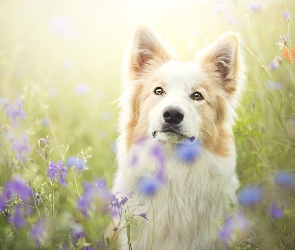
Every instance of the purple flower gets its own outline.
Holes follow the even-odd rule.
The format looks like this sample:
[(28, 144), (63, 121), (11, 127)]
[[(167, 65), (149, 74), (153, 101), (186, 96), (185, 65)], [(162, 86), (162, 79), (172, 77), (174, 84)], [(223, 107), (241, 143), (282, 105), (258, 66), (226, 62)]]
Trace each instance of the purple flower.
[(147, 218), (147, 214), (146, 213), (142, 213), (137, 216), (139, 216), (147, 220), (149, 220)]
[(166, 159), (166, 155), (164, 150), (161, 144), (158, 143), (158, 144), (153, 145), (152, 149), (151, 147), (151, 156), (155, 159), (158, 164), (158, 166), (157, 171), (155, 176), (158, 182), (162, 184), (166, 184), (165, 167)]
[(12, 139), (12, 146), (11, 144), (12, 149), (16, 154), (16, 158), (19, 162), (24, 163), (28, 154), (31, 153), (32, 150), (29, 144), (29, 139), (27, 135), (25, 134), (20, 137), (16, 139)]
[(272, 205), (268, 210), (270, 214), (273, 219), (279, 219), (283, 217), (284, 217), (284, 213), (283, 212), (280, 208), (277, 202), (278, 201), (273, 201)]
[(14, 212), (9, 216), (9, 222), (13, 223), (16, 228), (20, 228), (24, 226), (26, 223), (26, 221), (22, 212), (21, 207), (20, 205), (17, 205)]
[(234, 17), (232, 16), (226, 16), (226, 20), (229, 25), (236, 25), (236, 21)]
[(22, 200), (24, 205), (26, 214), (30, 214), (32, 211), (30, 207), (33, 203), (33, 192), (23, 180), (16, 178), (11, 181), (6, 182), (3, 188), (2, 193), (0, 196), (1, 201), (0, 204), (0, 210), (3, 211), (6, 206), (13, 198), (17, 198)]
[(84, 233), (82, 225), (75, 223), (71, 226), (70, 235), (73, 246), (74, 245), (78, 242), (78, 240), (83, 238), (84, 236), (85, 238)]
[(279, 63), (277, 60), (274, 60), (270, 62), (269, 65), (270, 69), (275, 70), (279, 67), (280, 64)]
[(128, 201), (128, 197), (121, 197), (120, 205), (122, 206), (126, 204), (125, 203)]
[(6, 104), (5, 107), (5, 116), (8, 118), (10, 118), (11, 124), (12, 125), (16, 125), (18, 124), (20, 120), (24, 119), (26, 116), (26, 114), (23, 109), (23, 105), (21, 100), (20, 99), (16, 101), (16, 102), (9, 105)]
[(58, 163), (50, 162), (48, 168), (48, 177), (50, 177), (51, 181), (52, 181), (57, 178), (59, 183), (63, 186), (66, 186), (66, 182), (65, 180), (67, 176), (67, 167), (65, 166), (63, 166), (62, 160), (59, 160)]
[(220, 230), (218, 235), (220, 240), (222, 241), (224, 246), (228, 248), (228, 242), (233, 240), (237, 238), (237, 236), (243, 235), (247, 230), (248, 228), (248, 223), (244, 213), (240, 212), (237, 213), (226, 218), (225, 222), (221, 229)]
[(157, 160), (159, 164), (159, 168), (164, 168), (165, 164), (165, 160), (166, 156), (163, 148), (161, 145), (162, 144), (155, 144), (151, 149), (151, 155)]
[(1, 194), (0, 195), (0, 211), (4, 212), (3, 211), (5, 210), (7, 203), (7, 201), (5, 197)]
[(30, 233), (31, 238), (34, 240), (36, 245), (39, 246), (41, 245), (41, 240), (46, 240), (48, 236), (47, 233), (47, 228), (46, 221), (40, 220), (39, 219), (32, 227)]
[(138, 190), (140, 194), (147, 196), (151, 196), (155, 195), (158, 190), (158, 189), (160, 185), (159, 181), (154, 177), (141, 177), (138, 182)]
[(76, 94), (81, 95), (88, 93), (90, 89), (89, 85), (84, 83), (80, 83), (82, 84), (78, 84), (75, 89)]
[(47, 146), (51, 143), (46, 139), (44, 138), (40, 138), (39, 140), (44, 143), (45, 146)]
[(84, 159), (74, 156), (70, 156), (66, 161), (66, 165), (69, 167), (73, 167), (73, 166), (77, 168), (79, 170), (84, 170), (86, 167), (86, 161)]
[(112, 199), (111, 195), (106, 185), (106, 183), (104, 179), (98, 179), (97, 181), (93, 183), (85, 182), (83, 186), (84, 186), (84, 192), (77, 202), (77, 208), (82, 212), (83, 216), (87, 218), (88, 216), (88, 212), (90, 211), (94, 212), (98, 210), (97, 209), (101, 208), (103, 210), (110, 199)]
[(290, 171), (282, 171), (278, 173), (274, 176), (275, 185), (276, 184), (282, 187), (289, 189), (294, 189), (295, 187), (295, 178), (294, 174)]
[(175, 151), (177, 159), (178, 159), (183, 162), (191, 162), (195, 160), (199, 155), (203, 147), (201, 142), (199, 141), (195, 141), (194, 143), (190, 144), (186, 144), (180, 143), (176, 146), (176, 150)]
[(95, 250), (90, 246), (85, 246), (81, 249), (84, 250)]
[(249, 10), (250, 10), (254, 12), (260, 12), (258, 11), (262, 10), (263, 6), (263, 4), (259, 2), (252, 2), (249, 6)]
[(251, 186), (244, 187), (238, 194), (238, 200), (241, 206), (250, 207), (255, 205), (261, 202), (263, 194), (263, 192), (262, 188), (258, 185), (249, 185)]
[(120, 204), (117, 198), (116, 199), (116, 195), (111, 195), (110, 198), (110, 204), (113, 209), (119, 209), (120, 208)]
[(286, 20), (291, 17), (290, 13), (288, 11), (284, 10), (282, 14), (284, 19), (286, 19)]

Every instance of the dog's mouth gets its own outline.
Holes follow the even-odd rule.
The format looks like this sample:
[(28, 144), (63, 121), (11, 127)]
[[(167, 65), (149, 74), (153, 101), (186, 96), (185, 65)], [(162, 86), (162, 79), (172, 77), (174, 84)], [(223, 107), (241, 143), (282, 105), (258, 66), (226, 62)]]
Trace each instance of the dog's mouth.
[(157, 130), (153, 132), (152, 133), (152, 137), (155, 138), (157, 137), (158, 133), (165, 133), (175, 135), (177, 135), (183, 138), (187, 139), (191, 142), (192, 142), (196, 139), (195, 138), (194, 136), (189, 136), (182, 133), (177, 129), (172, 127), (165, 127), (161, 130)]

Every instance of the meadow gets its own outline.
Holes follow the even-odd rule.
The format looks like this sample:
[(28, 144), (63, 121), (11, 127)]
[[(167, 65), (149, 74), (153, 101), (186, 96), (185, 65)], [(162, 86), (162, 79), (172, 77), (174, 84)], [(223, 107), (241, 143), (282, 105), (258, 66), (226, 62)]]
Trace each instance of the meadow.
[[(116, 149), (118, 106), (116, 102), (121, 93), (121, 70), (125, 48), (137, 23), (143, 21), (150, 23), (176, 51), (180, 60), (193, 60), (196, 51), (212, 41), (223, 32), (232, 31), (239, 32), (247, 69), (247, 80), (234, 129), (238, 156), (237, 171), (241, 184), (237, 194), (240, 207), (221, 220), (219, 236), (222, 249), (295, 249), (295, 42), (295, 0), (251, 1), (242, 0), (206, 1), (163, 1), (109, 0), (64, 1), (13, 0), (0, 2), (0, 228), (0, 249), (110, 249), (113, 238), (105, 238), (105, 230), (114, 213), (123, 213), (133, 197), (122, 197), (118, 194), (110, 194), (110, 190), (116, 167)], [(125, 227), (135, 227), (138, 220), (144, 220), (148, 223), (149, 215), (141, 211), (130, 215)]]

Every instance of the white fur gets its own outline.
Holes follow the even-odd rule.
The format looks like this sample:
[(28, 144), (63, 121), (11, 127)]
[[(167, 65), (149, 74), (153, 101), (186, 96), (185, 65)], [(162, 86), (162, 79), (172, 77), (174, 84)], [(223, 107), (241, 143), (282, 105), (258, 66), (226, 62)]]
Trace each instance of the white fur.
[[(136, 199), (145, 201), (146, 205), (141, 208), (142, 212), (147, 212), (148, 221), (142, 219), (138, 225), (131, 228), (131, 243), (134, 250), (154, 249), (153, 250), (193, 249), (208, 250), (215, 249), (217, 245), (218, 221), (223, 218), (229, 202), (235, 200), (235, 192), (239, 185), (235, 172), (236, 159), (235, 144), (229, 145), (228, 157), (218, 156), (204, 147), (197, 158), (192, 162), (184, 163), (177, 159), (174, 153), (176, 142), (180, 140), (178, 136), (159, 132), (155, 138), (152, 137), (152, 132), (160, 129), (163, 122), (162, 112), (167, 107), (172, 106), (181, 107), (184, 113), (184, 119), (181, 125), (182, 133), (186, 136), (185, 140), (191, 137), (200, 138), (200, 131), (201, 117), (196, 111), (199, 105), (205, 105), (201, 102), (194, 102), (188, 97), (193, 90), (207, 78), (197, 62), (185, 63), (171, 61), (164, 64), (155, 71), (153, 76), (160, 79), (165, 83), (167, 94), (163, 96), (153, 96), (155, 104), (151, 111), (148, 107), (140, 107), (147, 115), (138, 118), (147, 126), (146, 134), (141, 135), (147, 138), (142, 147), (136, 143), (127, 148), (128, 134), (125, 127), (128, 120), (134, 115), (130, 109), (134, 87), (138, 82), (134, 79), (124, 84), (125, 88), (121, 98), (120, 136), (118, 140), (118, 150), (117, 154), (118, 170), (114, 180), (113, 193), (119, 192), (122, 197), (133, 191)], [(137, 191), (137, 184), (140, 177), (154, 175), (158, 167), (156, 162), (150, 154), (151, 148), (158, 143), (162, 144), (166, 155), (165, 172), (168, 182), (152, 197), (143, 197)], [(235, 114), (233, 106), (229, 100), (226, 104), (227, 127), (231, 130)], [(120, 249), (128, 249), (126, 233), (124, 229), (120, 234)], [(139, 157), (136, 166), (130, 166), (131, 158), (135, 154)]]

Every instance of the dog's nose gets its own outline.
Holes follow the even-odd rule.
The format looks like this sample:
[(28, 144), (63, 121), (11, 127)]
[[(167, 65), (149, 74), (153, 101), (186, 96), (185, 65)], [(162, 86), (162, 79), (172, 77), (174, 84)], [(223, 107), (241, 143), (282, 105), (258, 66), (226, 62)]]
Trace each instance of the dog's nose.
[(164, 109), (163, 113), (163, 117), (165, 122), (171, 124), (178, 124), (183, 121), (184, 115), (183, 111), (181, 109), (174, 107), (168, 107)]

